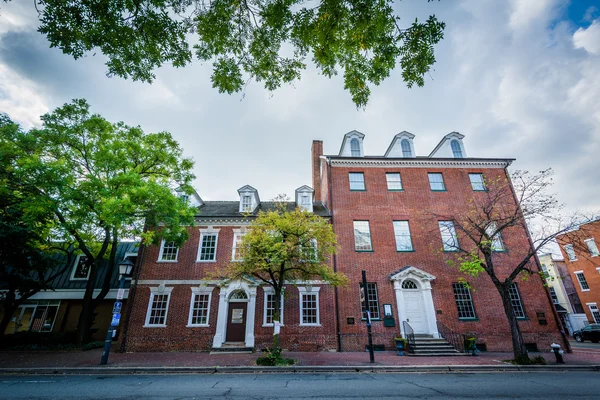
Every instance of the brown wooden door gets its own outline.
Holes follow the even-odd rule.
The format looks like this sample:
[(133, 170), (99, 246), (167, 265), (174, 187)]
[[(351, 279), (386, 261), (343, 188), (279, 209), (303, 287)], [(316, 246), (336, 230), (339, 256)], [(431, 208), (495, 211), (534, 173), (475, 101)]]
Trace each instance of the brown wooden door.
[(245, 302), (230, 302), (229, 306), (226, 339), (227, 342), (245, 342), (247, 303)]

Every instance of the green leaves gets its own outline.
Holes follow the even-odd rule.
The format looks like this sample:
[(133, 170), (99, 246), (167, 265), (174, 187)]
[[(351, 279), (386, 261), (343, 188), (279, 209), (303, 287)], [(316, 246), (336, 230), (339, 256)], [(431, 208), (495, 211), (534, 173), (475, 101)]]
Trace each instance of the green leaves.
[(417, 20), (404, 30), (399, 27), (400, 18), (393, 10), (394, 0), (323, 0), (319, 2), (300, 0), (215, 0), (208, 2), (197, 0), (86, 0), (75, 2), (56, 0), (41, 0), (40, 32), (46, 34), (52, 47), (58, 47), (76, 59), (97, 48), (108, 57), (108, 74), (150, 82), (155, 78), (154, 70), (168, 61), (177, 67), (188, 65), (192, 56), (188, 42), (189, 34), (196, 34), (195, 54), (200, 61), (213, 61), (212, 85), (222, 93), (240, 92), (250, 80), (260, 81), (269, 92), (299, 79), (307, 65), (306, 58), (311, 57), (313, 63), (324, 76), (331, 77), (342, 71), (345, 85), (357, 107), (365, 107), (369, 99), (372, 85), (379, 85), (399, 63), (402, 70), (402, 76), (408, 87), (424, 85), (424, 76), (435, 62), (433, 46), (442, 39), (445, 24), (432, 15), (424, 23)]

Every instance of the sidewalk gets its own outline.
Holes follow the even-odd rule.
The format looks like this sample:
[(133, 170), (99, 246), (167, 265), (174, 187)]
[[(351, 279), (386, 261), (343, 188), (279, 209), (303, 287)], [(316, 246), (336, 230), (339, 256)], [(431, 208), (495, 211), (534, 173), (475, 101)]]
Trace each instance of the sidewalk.
[[(375, 364), (369, 363), (369, 354), (360, 352), (284, 352), (285, 357), (294, 359), (298, 362), (293, 367), (259, 367), (254, 360), (262, 354), (217, 354), (182, 352), (150, 353), (111, 353), (107, 366), (99, 366), (102, 349), (86, 351), (38, 351), (34, 352), (6, 351), (0, 352), (0, 373), (96, 373), (111, 372), (133, 373), (230, 372), (262, 372), (268, 371), (323, 372), (346, 370), (351, 371), (405, 371), (502, 370), (511, 370), (540, 369), (540, 366), (528, 367), (518, 367), (503, 361), (512, 358), (512, 353), (500, 353), (484, 352), (474, 356), (436, 357), (397, 356), (395, 352), (375, 352)], [(575, 349), (573, 353), (564, 354), (565, 365), (556, 364), (554, 355), (550, 353), (532, 353), (532, 356), (541, 355), (550, 363), (546, 369), (590, 369), (600, 370), (600, 352), (595, 350)]]

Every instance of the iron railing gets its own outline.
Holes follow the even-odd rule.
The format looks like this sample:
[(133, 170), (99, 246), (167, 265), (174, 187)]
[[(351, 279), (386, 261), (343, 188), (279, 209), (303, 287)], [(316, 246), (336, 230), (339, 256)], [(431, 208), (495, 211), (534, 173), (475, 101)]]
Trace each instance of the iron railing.
[(476, 342), (476, 335), (473, 333), (462, 334), (453, 331), (442, 323), (438, 321), (437, 324), (439, 334), (443, 338), (456, 348), (460, 352), (466, 352), (473, 351), (473, 349), (465, 349), (465, 343), (467, 342), (467, 338), (474, 338)]
[(410, 325), (406, 321), (402, 321), (404, 334), (407, 341), (408, 348), (407, 349), (410, 353), (414, 352), (415, 346), (415, 336), (414, 331)]

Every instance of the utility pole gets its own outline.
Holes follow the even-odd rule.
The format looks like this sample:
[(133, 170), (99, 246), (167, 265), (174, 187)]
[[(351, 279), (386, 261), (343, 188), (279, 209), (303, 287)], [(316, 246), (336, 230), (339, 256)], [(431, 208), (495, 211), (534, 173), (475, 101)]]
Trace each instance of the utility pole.
[(371, 318), (369, 305), (369, 301), (367, 285), (366, 272), (364, 269), (362, 272), (362, 293), (364, 300), (365, 307), (366, 313), (366, 317), (368, 336), (368, 344), (370, 356), (370, 363), (374, 363), (374, 353), (372, 337)]

